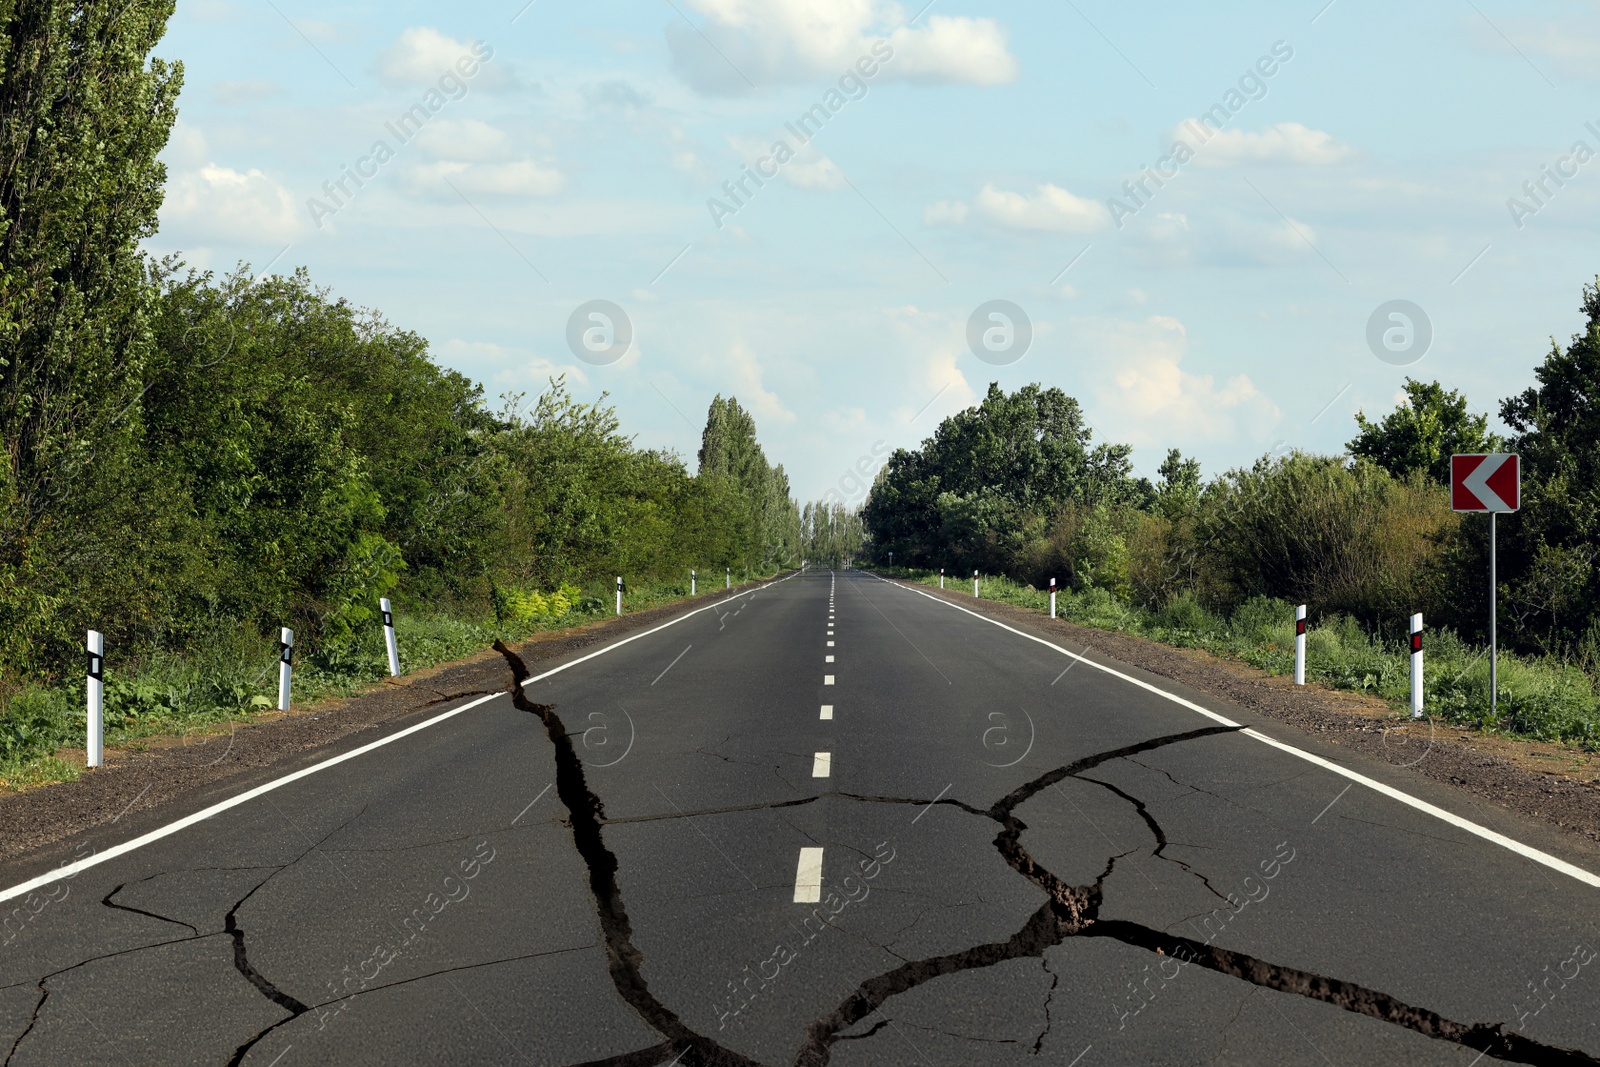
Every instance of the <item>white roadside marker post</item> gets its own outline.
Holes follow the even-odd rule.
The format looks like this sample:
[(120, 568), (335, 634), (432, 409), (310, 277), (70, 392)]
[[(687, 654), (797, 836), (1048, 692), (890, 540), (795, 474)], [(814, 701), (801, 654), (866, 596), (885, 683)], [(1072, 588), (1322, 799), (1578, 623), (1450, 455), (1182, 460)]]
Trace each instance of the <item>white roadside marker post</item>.
[(940, 573), (940, 584), (939, 586), (942, 591), (945, 587), (945, 570), (941, 566)]
[(281, 629), (279, 647), (280, 651), (279, 687), (278, 710), (286, 712), (290, 710), (291, 696), (292, 662), (294, 635), (292, 630), (286, 627)]
[(731, 568), (725, 568), (725, 589), (731, 589)]
[(380, 602), (390, 677), (398, 677), (400, 673), (399, 667), (397, 643), (390, 600), (386, 598), (380, 598)]
[(697, 578), (695, 569), (691, 569), (691, 596), (697, 595)]
[(1295, 685), (1305, 685), (1307, 613), (1307, 605), (1299, 605), (1296, 609), (1295, 666)]
[(616, 615), (621, 616), (622, 612), (622, 603), (623, 583), (622, 576), (616, 577)]
[(1056, 583), (1056, 579), (1051, 578), (1049, 592), (1049, 617), (1054, 620), (1057, 616), (1057, 602), (1056, 598), (1057, 592)]
[(975, 568), (973, 576), (973, 594), (976, 599), (979, 595), (979, 572)]
[(1424, 692), (1423, 670), (1424, 660), (1422, 644), (1423, 634), (1423, 617), (1421, 613), (1411, 615), (1410, 625), (1411, 675), (1411, 716), (1414, 720), (1423, 718)]
[(103, 736), (104, 730), (103, 707), (103, 633), (91, 630), (87, 634), (86, 652), (87, 662), (87, 709), (87, 723), (86, 762), (88, 767), (95, 768), (103, 765)]

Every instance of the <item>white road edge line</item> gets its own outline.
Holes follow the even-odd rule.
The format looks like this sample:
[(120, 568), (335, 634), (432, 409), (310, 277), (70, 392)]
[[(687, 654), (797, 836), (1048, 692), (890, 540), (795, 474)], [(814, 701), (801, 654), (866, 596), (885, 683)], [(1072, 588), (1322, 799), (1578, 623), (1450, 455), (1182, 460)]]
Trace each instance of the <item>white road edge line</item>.
[(823, 847), (802, 847), (799, 856), (794, 897), (794, 903), (818, 903), (821, 899), (821, 888)]
[[(1371, 778), (1249, 728), (1242, 728), (1239, 733), (1351, 780), (1387, 797), (1591, 886), (1600, 888), (1600, 876), (1487, 828)], [(904, 589), (1039, 644), (1173, 702), (1226, 726), (1239, 727), (1239, 723), (1149, 683), (1089, 659), (1044, 639), (1029, 634), (921, 590), (879, 578), (887, 584)]]
[[(289, 784), (370, 752), (436, 725), (484, 703), (508, 695), (501, 692), (486, 695), (393, 734), (251, 789), (135, 838), (0, 891), (0, 902), (7, 901), (131, 852)], [(524, 687), (662, 630), (711, 609), (709, 605), (688, 612), (656, 627), (624, 638), (524, 681)], [(751, 595), (788, 578), (784, 578), (723, 599), (720, 603)]]

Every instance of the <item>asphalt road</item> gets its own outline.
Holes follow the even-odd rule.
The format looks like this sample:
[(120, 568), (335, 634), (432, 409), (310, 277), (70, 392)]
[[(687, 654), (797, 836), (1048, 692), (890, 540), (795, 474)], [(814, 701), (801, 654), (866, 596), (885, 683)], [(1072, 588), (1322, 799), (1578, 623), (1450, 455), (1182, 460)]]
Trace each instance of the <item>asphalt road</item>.
[[(287, 783), (119, 855), (110, 850), (158, 824), (138, 825), (0, 870), (5, 887), (78, 859), (93, 865), (11, 900), (0, 956), (0, 1060), (5, 1064), (685, 1064), (1361, 1064), (1593, 1063), (1600, 1054), (1600, 888), (1261, 740), (1265, 735), (1345, 766), (1339, 750), (1153, 678), (1149, 684), (1226, 716), (1233, 726), (1121, 677), (915, 591), (856, 572), (811, 572), (648, 631), (376, 748)], [(1349, 765), (1413, 798), (1465, 813), (1453, 792), (1389, 766)], [(1548, 853), (1564, 847), (1548, 831), (1503, 813), (1489, 829)], [(527, 672), (508, 654), (506, 685)]]

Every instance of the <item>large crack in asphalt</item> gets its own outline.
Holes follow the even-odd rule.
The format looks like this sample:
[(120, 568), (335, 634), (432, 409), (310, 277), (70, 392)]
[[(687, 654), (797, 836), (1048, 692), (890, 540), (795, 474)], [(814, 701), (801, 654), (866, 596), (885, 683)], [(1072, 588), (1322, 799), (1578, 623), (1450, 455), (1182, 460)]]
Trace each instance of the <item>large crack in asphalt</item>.
[[(1168, 746), (1241, 730), (1236, 726), (1213, 726), (1167, 735), (1093, 754), (1035, 777), (984, 809), (952, 797), (914, 798), (829, 793), (858, 802), (951, 807), (1001, 825), (993, 843), (1006, 863), (1046, 893), (1046, 900), (1010, 938), (909, 962), (863, 981), (835, 1009), (808, 1024), (793, 1067), (826, 1067), (835, 1043), (869, 1037), (881, 1024), (860, 1035), (844, 1033), (879, 1010), (893, 998), (941, 977), (1030, 957), (1047, 962), (1044, 952), (1075, 936), (1101, 937), (1194, 964), (1262, 988), (1304, 997), (1467, 1048), (1494, 1059), (1537, 1065), (1600, 1065), (1600, 1060), (1582, 1051), (1546, 1044), (1505, 1029), (1504, 1023), (1460, 1023), (1368, 987), (1272, 962), (1132, 922), (1099, 918), (1104, 883), (1127, 852), (1112, 855), (1092, 885), (1071, 886), (1033, 858), (1021, 841), (1027, 827), (1015, 810), (1042, 791), (1071, 777), (1105, 789), (1130, 804), (1156, 841), (1155, 857), (1176, 864), (1216, 895), (1215, 886), (1188, 864), (1163, 854), (1170, 840), (1144, 802), (1106, 781), (1083, 776), (1094, 767)], [(522, 691), (529, 672), (513, 651), (495, 644), (513, 672), (512, 700), (518, 709), (540, 718), (554, 749), (558, 795), (567, 809), (576, 848), (587, 867), (614, 987), (639, 1018), (667, 1040), (650, 1047), (579, 1064), (574, 1067), (655, 1067), (668, 1062), (689, 1067), (761, 1064), (693, 1031), (649, 989), (617, 880), (618, 860), (603, 841), (604, 802), (589, 788), (571, 738), (553, 706), (533, 703)], [(820, 797), (737, 807), (741, 811), (809, 804)], [(653, 821), (650, 816), (616, 821)]]
[(566, 809), (575, 847), (588, 870), (590, 887), (602, 933), (609, 973), (616, 991), (644, 1023), (667, 1040), (663, 1045), (610, 1062), (622, 1064), (663, 1062), (654, 1055), (677, 1056), (680, 1061), (691, 1051), (698, 1054), (697, 1061), (710, 1067), (761, 1067), (757, 1062), (728, 1049), (712, 1039), (694, 1032), (680, 1017), (656, 997), (642, 974), (643, 955), (633, 942), (633, 931), (617, 880), (618, 860), (604, 842), (602, 825), (605, 820), (603, 804), (588, 787), (583, 764), (576, 751), (573, 740), (553, 706), (532, 702), (522, 689), (530, 674), (520, 657), (499, 640), (493, 646), (506, 661), (514, 677), (510, 691), (515, 708), (539, 718), (554, 749), (557, 796)]

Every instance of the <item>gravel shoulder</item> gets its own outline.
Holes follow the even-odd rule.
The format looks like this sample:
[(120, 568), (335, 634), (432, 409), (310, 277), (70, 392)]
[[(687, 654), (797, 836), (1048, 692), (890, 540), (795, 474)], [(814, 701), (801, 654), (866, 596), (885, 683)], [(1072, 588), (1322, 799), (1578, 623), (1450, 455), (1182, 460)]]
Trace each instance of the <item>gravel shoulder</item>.
[[(272, 713), (204, 738), (150, 738), (141, 750), (107, 750), (105, 765), (76, 780), (0, 795), (0, 864), (26, 863), (43, 851), (66, 853), (56, 844), (83, 834), (88, 848), (133, 836), (265, 782), (403, 729), (464, 698), (511, 689), (512, 677), (501, 654), (491, 649), (467, 658), (380, 682), (354, 696), (325, 700), (287, 714)], [(632, 614), (538, 634), (511, 647), (529, 667), (563, 658), (759, 586), (750, 583)], [(62, 755), (82, 762), (82, 751)]]

